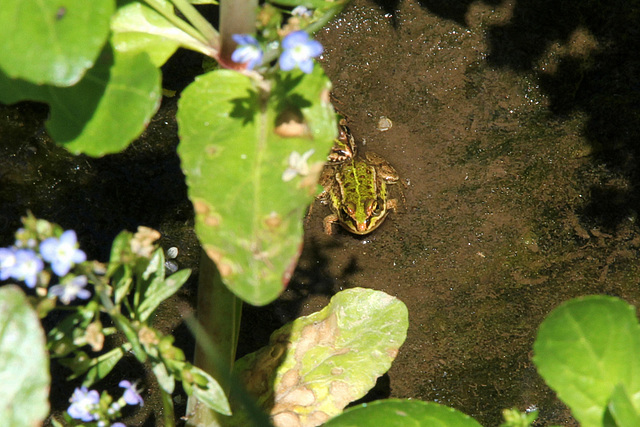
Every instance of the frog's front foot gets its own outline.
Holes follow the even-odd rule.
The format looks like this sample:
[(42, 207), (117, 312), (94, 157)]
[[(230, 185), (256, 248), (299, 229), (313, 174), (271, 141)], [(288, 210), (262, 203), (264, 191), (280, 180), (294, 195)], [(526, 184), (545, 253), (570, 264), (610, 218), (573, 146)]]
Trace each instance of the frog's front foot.
[(391, 199), (387, 201), (386, 208), (388, 210), (392, 210), (395, 212), (397, 212), (398, 207), (398, 203), (397, 199)]
[(335, 214), (330, 214), (325, 217), (323, 221), (324, 226), (324, 230), (327, 235), (332, 235), (332, 224), (338, 222), (338, 216)]

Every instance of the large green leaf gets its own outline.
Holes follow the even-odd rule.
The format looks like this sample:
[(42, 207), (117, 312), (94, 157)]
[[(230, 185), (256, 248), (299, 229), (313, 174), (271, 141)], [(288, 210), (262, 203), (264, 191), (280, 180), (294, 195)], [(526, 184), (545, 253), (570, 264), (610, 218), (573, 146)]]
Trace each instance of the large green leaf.
[(0, 9), (0, 67), (10, 78), (21, 79), (36, 84), (46, 84), (58, 86), (70, 86), (79, 81), (87, 70), (91, 68), (107, 40), (109, 33), (109, 22), (114, 9), (114, 0), (77, 0), (53, 1), (31, 0), (3, 0)]
[(9, 104), (23, 100), (33, 100), (49, 103), (51, 107), (51, 115), (46, 125), (51, 136), (58, 143), (62, 144), (73, 153), (83, 153), (94, 156), (121, 151), (144, 130), (150, 119), (157, 109), (161, 98), (160, 72), (151, 62), (145, 53), (118, 53), (107, 47), (94, 66), (77, 85), (67, 88), (61, 88), (53, 86), (39, 86), (23, 80), (11, 80), (0, 71), (0, 102)]
[[(163, 65), (179, 46), (189, 47), (195, 50), (201, 50), (200, 44), (193, 38), (175, 26), (157, 12), (142, 2), (130, 2), (119, 8), (111, 21), (111, 28), (113, 32), (113, 43), (116, 50), (133, 52), (142, 51), (146, 52), (157, 67)], [(173, 7), (169, 2), (163, 1), (155, 2), (166, 8), (166, 13), (170, 14), (174, 13)]]
[(11, 426), (32, 426), (41, 424), (49, 412), (48, 396), (50, 383), (49, 362), (45, 348), (45, 336), (37, 315), (30, 305), (21, 289), (16, 286), (10, 285), (0, 288), (0, 418), (2, 425)]
[[(274, 332), (271, 337), (269, 345), (238, 360), (234, 369), (244, 381), (249, 391), (258, 397), (258, 403), (271, 415), (275, 425), (282, 425), (285, 419), (295, 419), (303, 425), (316, 425), (341, 412), (347, 404), (362, 397), (375, 385), (376, 379), (389, 369), (406, 337), (408, 325), (408, 313), (405, 305), (399, 300), (380, 291), (361, 288), (354, 288), (337, 293), (324, 309), (311, 315), (297, 319)], [(243, 418), (232, 419), (234, 425), (243, 425)]]
[[(615, 387), (621, 384), (626, 391), (637, 413), (640, 408), (640, 330), (634, 307), (617, 298), (602, 296), (592, 296), (572, 300), (553, 310), (540, 327), (534, 347), (534, 361), (540, 374), (548, 384), (571, 409), (573, 414), (583, 427), (602, 426), (604, 412), (611, 398)], [(614, 402), (620, 404), (621, 399), (617, 398)]]
[(479, 423), (472, 418), (452, 408), (434, 403), (415, 400), (388, 399), (364, 404), (351, 408), (323, 425), (327, 427), (377, 427), (381, 426), (388, 427), (482, 427)]
[[(178, 150), (189, 189), (189, 195), (196, 212), (196, 231), (205, 251), (216, 264), (225, 283), (236, 295), (253, 304), (262, 305), (273, 301), (285, 287), (301, 249), (303, 216), (305, 208), (317, 192), (317, 178), (336, 132), (335, 114), (328, 100), (330, 83), (319, 66), (307, 76), (299, 72), (285, 73), (276, 83), (272, 92), (258, 88), (258, 84), (246, 75), (228, 70), (217, 70), (198, 77), (183, 93), (179, 104), (178, 121), (181, 140)], [(300, 174), (287, 175), (292, 159), (299, 159), (305, 153), (309, 156), (306, 162), (298, 162)]]

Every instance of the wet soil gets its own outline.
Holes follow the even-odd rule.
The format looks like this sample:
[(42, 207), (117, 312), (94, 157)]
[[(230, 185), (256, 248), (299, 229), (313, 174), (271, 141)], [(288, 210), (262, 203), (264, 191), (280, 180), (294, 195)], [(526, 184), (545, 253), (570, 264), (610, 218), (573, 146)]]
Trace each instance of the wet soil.
[[(321, 62), (334, 84), (334, 98), (362, 148), (382, 154), (402, 175), (406, 200), (374, 233), (358, 238), (339, 228), (329, 237), (321, 227), (327, 208), (318, 204), (307, 222), (304, 251), (288, 290), (274, 304), (260, 308), (246, 307), (239, 354), (264, 346), (271, 331), (298, 316), (319, 310), (338, 290), (358, 286), (382, 290), (403, 300), (410, 312), (408, 337), (390, 371), (368, 398), (400, 397), (435, 401), (455, 407), (488, 426), (500, 424), (502, 408), (540, 408), (539, 425), (577, 425), (537, 374), (530, 357), (537, 327), (552, 308), (573, 297), (591, 294), (615, 295), (637, 306), (640, 302), (638, 251), (640, 247), (638, 169), (640, 115), (639, 2), (521, 0), (507, 1), (387, 1), (355, 0), (342, 15), (318, 35), (326, 50)], [(197, 269), (198, 245), (192, 230), (192, 214), (176, 153), (175, 99), (166, 99), (146, 133), (124, 153), (99, 159), (69, 156), (50, 142), (41, 129), (47, 109), (30, 103), (0, 108), (0, 237), (2, 246), (12, 244), (12, 234), (28, 208), (36, 215), (82, 231), (79, 237), (90, 258), (107, 259), (109, 244), (118, 231), (143, 224), (161, 230), (165, 247), (176, 245), (180, 250), (178, 264)], [(165, 314), (164, 330), (177, 330), (187, 352), (193, 347), (179, 319), (195, 301), (195, 286), (191, 282)], [(184, 53), (165, 67), (166, 87), (179, 90), (197, 73), (200, 59)], [(151, 401), (130, 425), (157, 423)], [(53, 402), (63, 409), (71, 391), (56, 391)], [(392, 119), (393, 126), (383, 133), (376, 126), (381, 115)]]
[[(576, 425), (569, 413), (538, 376), (530, 357), (537, 327), (552, 308), (573, 297), (590, 294), (615, 295), (637, 305), (640, 294), (637, 257), (640, 240), (637, 223), (638, 191), (636, 187), (639, 119), (639, 61), (632, 55), (639, 41), (632, 4), (608, 6), (595, 2), (508, 1), (504, 2), (356, 1), (318, 37), (326, 47), (323, 64), (334, 85), (335, 106), (348, 118), (349, 126), (365, 150), (375, 150), (395, 166), (405, 181), (406, 205), (369, 236), (356, 237), (341, 229), (331, 236), (324, 235), (321, 224), (327, 208), (315, 209), (310, 220), (303, 254), (291, 289), (279, 303), (288, 314), (287, 297), (296, 302), (304, 294), (300, 314), (307, 314), (324, 305), (329, 294), (343, 288), (359, 286), (383, 290), (406, 302), (410, 315), (409, 336), (387, 377), (380, 382), (374, 397), (419, 398), (452, 406), (474, 417), (484, 425), (499, 425), (503, 408), (540, 409), (539, 425)], [(381, 132), (376, 125), (382, 115), (392, 120), (393, 128)]]

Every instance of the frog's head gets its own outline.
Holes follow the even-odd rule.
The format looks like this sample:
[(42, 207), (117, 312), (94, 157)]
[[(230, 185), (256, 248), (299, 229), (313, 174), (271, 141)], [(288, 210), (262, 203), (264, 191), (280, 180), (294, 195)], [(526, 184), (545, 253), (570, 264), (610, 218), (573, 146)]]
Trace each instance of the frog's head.
[(350, 202), (343, 205), (343, 209), (338, 213), (341, 224), (350, 231), (356, 234), (362, 235), (367, 234), (376, 229), (382, 222), (388, 211), (387, 211), (383, 200), (379, 199), (366, 199), (363, 203), (359, 204)]

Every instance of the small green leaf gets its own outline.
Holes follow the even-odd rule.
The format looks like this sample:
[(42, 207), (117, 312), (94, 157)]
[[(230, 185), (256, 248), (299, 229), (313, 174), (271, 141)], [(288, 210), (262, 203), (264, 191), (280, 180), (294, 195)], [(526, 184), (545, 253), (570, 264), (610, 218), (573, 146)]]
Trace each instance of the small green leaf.
[(536, 420), (538, 415), (538, 411), (536, 410), (529, 412), (521, 412), (517, 409), (505, 409), (502, 411), (505, 422), (500, 425), (500, 427), (528, 427)]
[[(224, 282), (232, 292), (251, 304), (264, 305), (274, 300), (284, 289), (301, 250), (302, 238), (302, 220), (306, 207), (317, 192), (317, 179), (337, 130), (333, 109), (328, 100), (330, 82), (317, 65), (312, 74), (306, 75), (300, 72), (286, 73), (279, 77), (270, 94), (245, 75), (230, 70), (217, 70), (200, 76), (183, 93), (179, 102), (178, 121), (181, 140), (178, 150), (196, 215), (196, 231), (206, 253), (215, 262)], [(304, 154), (308, 155), (306, 163), (290, 176), (284, 173), (290, 168), (291, 159)], [(292, 123), (293, 127), (286, 127), (285, 123)]]
[(89, 387), (98, 381), (106, 377), (112, 370), (124, 355), (122, 348), (118, 347), (96, 358), (92, 361), (92, 365), (83, 381), (83, 385)]
[(107, 270), (107, 276), (110, 277), (113, 273), (121, 264), (125, 264), (127, 260), (122, 258), (124, 255), (131, 252), (130, 247), (130, 242), (133, 236), (133, 233), (126, 231), (121, 231), (113, 240), (111, 249), (110, 254), (109, 264)]
[(129, 343), (131, 344), (133, 353), (140, 362), (143, 363), (147, 360), (147, 354), (141, 344), (136, 331), (128, 320), (121, 314), (117, 313), (115, 314), (111, 314), (111, 316), (118, 329), (123, 332)]
[(82, 375), (90, 369), (93, 364), (93, 360), (85, 351), (78, 350), (70, 357), (57, 360), (61, 365), (66, 367), (72, 371), (72, 374), (66, 380), (72, 380)]
[(21, 289), (13, 285), (0, 287), (0, 419), (3, 425), (12, 426), (23, 426), (40, 425), (49, 412), (48, 394), (50, 385), (49, 362), (45, 348), (45, 335), (37, 315), (30, 305)]
[(132, 287), (133, 283), (132, 273), (130, 266), (125, 264), (121, 264), (118, 269), (111, 272), (111, 282), (114, 289), (114, 301), (116, 305), (120, 304), (124, 298), (128, 296)]
[(83, 79), (74, 86), (66, 88), (34, 85), (23, 80), (12, 80), (0, 71), (0, 102), (9, 104), (23, 100), (34, 100), (48, 103), (51, 107), (51, 114), (46, 126), (53, 139), (74, 153), (83, 153), (94, 156), (121, 151), (144, 130), (150, 119), (157, 109), (161, 98), (160, 72), (151, 62), (145, 53), (124, 53), (112, 52), (110, 48), (106, 48), (94, 67), (88, 71)]
[(323, 427), (407, 427), (411, 426), (438, 427), (482, 427), (479, 423), (472, 418), (452, 408), (435, 403), (416, 400), (389, 399), (367, 403), (350, 408), (343, 413), (325, 423)]
[(216, 380), (210, 375), (198, 367), (191, 365), (189, 368), (191, 375), (200, 377), (206, 379), (206, 385), (202, 386), (197, 383), (193, 383), (193, 396), (213, 410), (224, 415), (231, 415), (231, 411), (228, 400), (222, 388)]
[(160, 387), (166, 392), (170, 394), (174, 393), (175, 385), (175, 379), (174, 375), (170, 373), (165, 365), (162, 361), (157, 359), (152, 359), (152, 369)]
[(153, 275), (153, 279), (158, 278), (163, 281), (165, 273), (165, 259), (163, 250), (159, 247), (153, 254), (147, 265), (147, 266), (142, 274), (142, 278), (147, 280)]
[[(401, 301), (382, 292), (369, 289), (354, 288), (337, 293), (324, 309), (309, 316), (300, 318), (273, 333), (268, 346), (237, 361), (234, 370), (245, 380), (248, 390), (258, 397), (258, 403), (275, 419), (295, 413), (302, 425), (309, 425), (315, 421), (322, 421), (340, 413), (347, 404), (362, 397), (375, 385), (376, 379), (388, 370), (406, 336), (408, 325), (408, 315), (406, 307)], [(245, 419), (232, 419), (235, 425), (242, 425)]]
[(184, 269), (175, 273), (164, 280), (157, 281), (153, 281), (145, 292), (144, 298), (138, 309), (137, 308), (139, 318), (142, 322), (146, 321), (159, 305), (162, 302), (174, 294), (188, 279), (191, 273), (191, 269)]
[(78, 348), (74, 341), (77, 337), (84, 332), (84, 330), (91, 320), (91, 317), (87, 316), (87, 311), (78, 311), (70, 314), (56, 324), (48, 333), (47, 345), (52, 357), (63, 357)]
[(11, 78), (22, 79), (35, 84), (45, 84), (57, 86), (70, 86), (78, 82), (93, 64), (106, 42), (109, 34), (109, 22), (115, 6), (113, 0), (67, 0), (63, 2), (35, 0), (3, 0), (0, 13), (0, 68)]
[(640, 329), (634, 307), (619, 299), (605, 296), (589, 296), (568, 301), (552, 311), (540, 326), (534, 346), (535, 355), (533, 359), (540, 374), (548, 384), (571, 409), (573, 414), (583, 427), (601, 426), (605, 409), (610, 400), (615, 387), (620, 383), (630, 396), (634, 407), (640, 407)]

